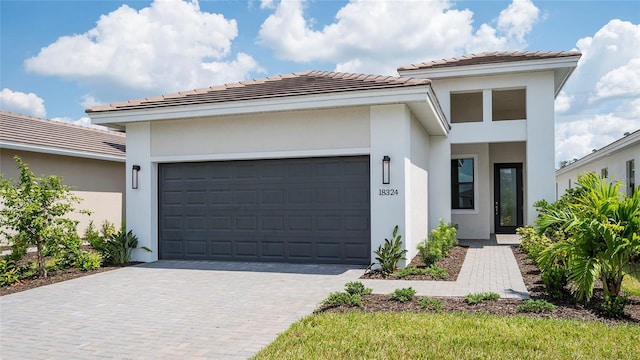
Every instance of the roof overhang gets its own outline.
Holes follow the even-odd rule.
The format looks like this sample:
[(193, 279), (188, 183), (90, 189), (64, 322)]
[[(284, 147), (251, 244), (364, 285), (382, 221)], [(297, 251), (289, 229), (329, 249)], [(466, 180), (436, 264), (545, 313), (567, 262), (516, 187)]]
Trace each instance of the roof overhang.
[(581, 55), (577, 55), (544, 59), (528, 60), (461, 66), (453, 66), (406, 70), (398, 70), (399, 74), (404, 77), (411, 77), (428, 78), (433, 80), (438, 79), (493, 75), (528, 72), (549, 71), (554, 71), (554, 89), (555, 96), (557, 96), (577, 65)]
[(91, 159), (118, 162), (126, 162), (126, 156), (120, 156), (96, 153), (78, 151), (66, 149), (42, 146), (14, 142), (0, 141), (0, 149), (9, 149), (21, 151), (33, 152), (46, 154), (67, 156)]
[(232, 101), (204, 104), (160, 107), (147, 109), (102, 111), (98, 112), (87, 112), (93, 123), (114, 128), (124, 129), (127, 123), (190, 118), (256, 114), (260, 113), (362, 106), (393, 104), (405, 103), (431, 135), (446, 135), (450, 128), (430, 85), (417, 85), (388, 89), (344, 92), (328, 94), (293, 96), (260, 100)]

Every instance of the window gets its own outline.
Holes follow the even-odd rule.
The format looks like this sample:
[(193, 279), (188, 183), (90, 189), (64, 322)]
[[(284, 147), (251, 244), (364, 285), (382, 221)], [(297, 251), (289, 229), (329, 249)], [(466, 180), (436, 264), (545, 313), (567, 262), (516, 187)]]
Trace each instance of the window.
[(526, 119), (526, 89), (516, 89), (512, 90), (492, 90), (492, 121), (515, 120), (522, 120)]
[(451, 203), (452, 209), (474, 209), (474, 158), (465, 158), (463, 159), (453, 159), (451, 162), (451, 178), (452, 184)]
[(627, 188), (627, 195), (630, 196), (634, 194), (635, 190), (635, 167), (634, 160), (630, 160), (626, 162)]
[(604, 179), (608, 178), (608, 168), (605, 168), (601, 169), (601, 178)]
[(451, 119), (451, 123), (483, 122), (483, 93), (481, 92), (450, 93)]

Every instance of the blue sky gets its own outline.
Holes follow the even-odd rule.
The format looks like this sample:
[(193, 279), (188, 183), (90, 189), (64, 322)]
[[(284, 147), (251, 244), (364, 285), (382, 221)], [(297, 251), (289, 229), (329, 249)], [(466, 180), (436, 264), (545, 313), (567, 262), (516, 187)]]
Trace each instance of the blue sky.
[(584, 54), (578, 68), (556, 101), (556, 161), (580, 157), (640, 127), (640, 1), (407, 1), (308, 1), (288, 0), (183, 2), (179, 0), (151, 1), (22, 1), (0, 0), (0, 104), (2, 109), (34, 116), (82, 124), (88, 123), (84, 108), (92, 105), (156, 95), (194, 88), (310, 69), (383, 74), (395, 74), (396, 66), (477, 52), (499, 50), (580, 50)]

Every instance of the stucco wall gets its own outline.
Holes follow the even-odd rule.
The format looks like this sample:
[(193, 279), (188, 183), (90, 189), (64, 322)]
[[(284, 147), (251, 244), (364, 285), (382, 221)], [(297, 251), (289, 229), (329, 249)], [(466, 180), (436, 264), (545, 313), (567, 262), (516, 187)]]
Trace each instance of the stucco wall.
[(151, 123), (151, 156), (168, 156), (267, 152), (354, 148), (369, 148), (369, 111), (367, 107), (355, 107), (325, 110), (280, 112), (257, 115), (229, 116), (214, 118), (192, 119), (183, 119), (171, 121), (160, 121)]
[(611, 154), (580, 166), (575, 167), (568, 171), (563, 169), (556, 175), (557, 193), (558, 198), (565, 193), (569, 186), (569, 178), (573, 188), (579, 175), (589, 172), (594, 172), (600, 176), (602, 168), (608, 168), (609, 179), (621, 181), (624, 185), (620, 187), (620, 191), (626, 194), (626, 162), (630, 160), (634, 159), (635, 163), (635, 183), (637, 189), (640, 182), (640, 142), (620, 151)]
[(76, 206), (77, 209), (86, 209), (92, 212), (92, 216), (76, 213), (69, 217), (79, 221), (78, 231), (81, 236), (91, 219), (97, 228), (106, 220), (110, 221), (119, 227), (124, 216), (125, 210), (125, 166), (124, 162), (107, 161), (49, 154), (4, 149), (0, 149), (0, 172), (6, 178), (17, 179), (20, 175), (13, 159), (17, 155), (26, 163), (36, 176), (47, 175), (55, 175), (61, 177), (64, 184), (70, 186), (74, 194), (83, 199), (81, 203)]
[(410, 225), (410, 231), (411, 237), (407, 239), (406, 248), (408, 250), (407, 259), (410, 260), (417, 254), (417, 246), (419, 242), (426, 238), (429, 230), (428, 225), (428, 184), (429, 174), (427, 169), (429, 169), (429, 135), (421, 124), (412, 116), (411, 118), (410, 151), (410, 166), (408, 175), (410, 178), (410, 197), (406, 198), (409, 203), (409, 212), (408, 217)]
[(474, 187), (475, 205), (474, 209), (466, 210), (451, 210), (452, 223), (458, 224), (458, 239), (489, 239), (492, 207), (491, 189), (490, 175), (491, 171), (489, 153), (489, 144), (483, 143), (479, 144), (460, 144), (452, 145), (451, 150), (451, 158), (475, 158), (474, 169)]

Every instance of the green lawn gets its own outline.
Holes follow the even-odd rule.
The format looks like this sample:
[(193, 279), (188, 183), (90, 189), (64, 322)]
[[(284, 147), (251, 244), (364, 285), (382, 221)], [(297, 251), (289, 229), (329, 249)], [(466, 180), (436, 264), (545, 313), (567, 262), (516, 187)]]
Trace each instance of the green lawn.
[(505, 317), (477, 314), (387, 313), (365, 313), (351, 312), (340, 314), (322, 314), (312, 315), (295, 323), (272, 343), (256, 355), (256, 359), (439, 359), (638, 359), (640, 352), (640, 326), (622, 325), (605, 325), (601, 323), (560, 320), (536, 319), (519, 316)]

